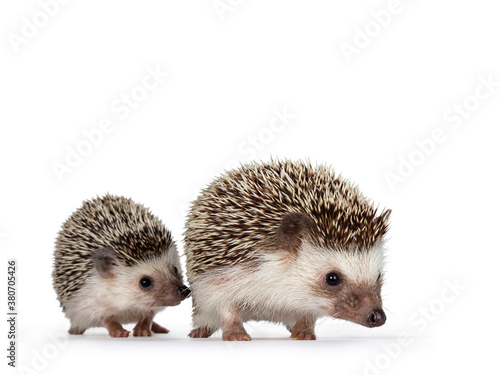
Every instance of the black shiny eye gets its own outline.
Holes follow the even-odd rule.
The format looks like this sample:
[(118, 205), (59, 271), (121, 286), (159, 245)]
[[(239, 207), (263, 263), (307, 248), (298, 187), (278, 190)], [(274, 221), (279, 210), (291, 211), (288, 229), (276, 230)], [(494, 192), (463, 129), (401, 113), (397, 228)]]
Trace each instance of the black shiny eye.
[(381, 274), (379, 273), (377, 280), (378, 282), (380, 280)]
[(178, 272), (178, 270), (176, 266), (174, 266), (173, 269), (175, 274), (179, 273)]
[(141, 277), (140, 284), (141, 288), (146, 289), (150, 288), (152, 284), (152, 283), (151, 279), (147, 277), (143, 277), (142, 279)]
[(336, 286), (340, 284), (340, 276), (336, 273), (329, 273), (328, 275), (327, 273), (325, 280), (328, 285), (332, 286)]

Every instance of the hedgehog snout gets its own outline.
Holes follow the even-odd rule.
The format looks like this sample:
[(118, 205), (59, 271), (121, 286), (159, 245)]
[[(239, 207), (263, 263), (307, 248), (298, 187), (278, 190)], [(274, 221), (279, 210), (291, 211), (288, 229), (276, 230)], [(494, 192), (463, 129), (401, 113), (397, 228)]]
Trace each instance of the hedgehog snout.
[(370, 327), (377, 327), (381, 326), (385, 323), (386, 319), (386, 315), (382, 309), (376, 309), (369, 313), (367, 317), (367, 326)]
[(178, 288), (177, 292), (181, 297), (188, 298), (190, 296), (191, 292), (191, 291), (187, 286), (183, 285), (182, 285)]

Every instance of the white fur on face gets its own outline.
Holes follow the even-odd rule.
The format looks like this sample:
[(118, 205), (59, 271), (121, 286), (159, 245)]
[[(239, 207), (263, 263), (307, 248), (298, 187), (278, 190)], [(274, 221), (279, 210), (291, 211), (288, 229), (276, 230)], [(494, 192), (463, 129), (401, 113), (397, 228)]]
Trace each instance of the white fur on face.
[[(105, 279), (92, 269), (83, 287), (69, 299), (65, 307), (66, 316), (71, 320), (72, 326), (84, 329), (91, 327), (101, 326), (104, 319), (113, 315), (122, 324), (136, 322), (152, 311), (157, 312), (165, 308), (169, 301), (175, 301), (178, 297), (177, 290), (182, 282), (181, 269), (178, 255), (175, 247), (171, 247), (160, 257), (152, 258), (132, 266), (118, 265), (112, 271), (114, 277)], [(150, 276), (158, 289), (158, 293), (151, 293), (141, 289), (139, 282), (143, 276)], [(173, 269), (174, 265), (178, 270), (179, 274), (175, 275)]]
[[(306, 242), (302, 247), (296, 259), (295, 266), (295, 270), (297, 278), (301, 278), (305, 275), (315, 275), (322, 280), (330, 272), (338, 272), (350, 283), (355, 286), (374, 285), (377, 281), (379, 274), (383, 273), (384, 263), (384, 249), (382, 244), (368, 251), (332, 249), (317, 248)], [(312, 281), (313, 277), (307, 280)]]
[(243, 321), (254, 320), (267, 320), (292, 325), (300, 318), (307, 317), (313, 320), (326, 315), (330, 315), (332, 311), (332, 300), (325, 297), (325, 293), (321, 290), (326, 275), (331, 272), (339, 272), (354, 288), (367, 289), (376, 284), (379, 275), (383, 270), (383, 262), (384, 258), (382, 245), (369, 251), (348, 251), (317, 248), (305, 242), (295, 258), (284, 252), (264, 252), (255, 265), (245, 264), (209, 270), (195, 277), (191, 282), (193, 299), (197, 309), (193, 317), (194, 327), (209, 327), (215, 329), (222, 327), (222, 318), (235, 306), (241, 311)]

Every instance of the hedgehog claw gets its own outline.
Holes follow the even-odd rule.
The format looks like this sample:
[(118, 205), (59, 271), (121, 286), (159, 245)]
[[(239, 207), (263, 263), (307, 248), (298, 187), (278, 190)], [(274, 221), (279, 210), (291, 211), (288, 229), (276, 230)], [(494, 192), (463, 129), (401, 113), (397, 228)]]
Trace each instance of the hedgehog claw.
[(292, 338), (294, 340), (316, 340), (316, 337), (314, 333), (308, 332), (293, 332), (291, 336), (289, 337)]
[(138, 337), (148, 337), (152, 336), (153, 332), (151, 330), (145, 329), (134, 329), (133, 336)]
[(188, 337), (193, 338), (207, 338), (211, 336), (213, 332), (213, 331), (210, 330), (206, 328), (195, 328), (197, 329), (193, 329), (188, 335)]
[(128, 337), (130, 332), (122, 328), (123, 329), (118, 329), (110, 331), (109, 332), (109, 336), (117, 338)]
[(224, 341), (251, 341), (251, 337), (248, 333), (244, 332), (232, 332), (230, 333), (223, 333), (223, 337), (222, 337)]

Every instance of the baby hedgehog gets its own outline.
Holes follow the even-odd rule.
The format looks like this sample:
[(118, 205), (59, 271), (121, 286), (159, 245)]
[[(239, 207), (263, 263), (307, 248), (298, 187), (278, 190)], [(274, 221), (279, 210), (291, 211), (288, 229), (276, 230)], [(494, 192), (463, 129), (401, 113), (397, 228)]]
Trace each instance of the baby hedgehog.
[(129, 333), (121, 324), (137, 323), (133, 331), (134, 336), (150, 336), (154, 333), (168, 333), (168, 330), (153, 321), (155, 315), (166, 307), (177, 305), (190, 294), (190, 290), (184, 285), (177, 250), (170, 233), (158, 218), (143, 206), (123, 197), (107, 195), (85, 202), (63, 225), (57, 239), (54, 257), (53, 284), (64, 312), (71, 322), (70, 334), (82, 334), (87, 328), (104, 326), (112, 337), (127, 337)]
[(317, 319), (324, 316), (347, 320), (369, 327), (382, 326), (386, 320), (380, 295), (383, 278), (384, 236), (388, 230), (389, 210), (377, 215), (377, 209), (349, 182), (337, 176), (326, 166), (314, 167), (304, 162), (272, 161), (267, 164), (251, 164), (229, 172), (213, 181), (192, 204), (186, 224), (185, 237), (188, 277), (193, 293), (193, 329), (189, 336), (195, 338), (208, 337), (221, 327), (223, 340), (251, 340), (242, 323), (252, 320), (264, 320), (283, 324), (290, 330), (292, 339), (307, 340), (315, 339), (314, 325)]

